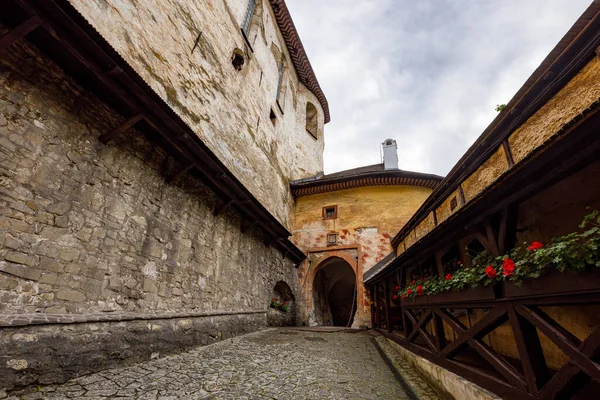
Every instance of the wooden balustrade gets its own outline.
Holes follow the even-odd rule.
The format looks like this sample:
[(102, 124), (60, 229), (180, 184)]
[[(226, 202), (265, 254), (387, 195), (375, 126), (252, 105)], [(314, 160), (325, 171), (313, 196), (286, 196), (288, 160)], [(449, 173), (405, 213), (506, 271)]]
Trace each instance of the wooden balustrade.
[[(596, 326), (582, 341), (560, 322), (546, 313), (543, 308), (551, 306), (555, 313), (564, 307), (600, 305), (600, 271), (593, 270), (579, 275), (562, 274), (557, 272), (549, 273), (518, 288), (508, 282), (500, 283), (497, 288), (485, 287), (469, 291), (423, 296), (398, 302), (391, 306), (389, 290), (384, 290), (384, 300), (376, 295), (374, 327), (380, 332), (412, 352), (470, 380), (506, 399), (556, 399), (571, 398), (592, 379), (600, 383), (600, 326)], [(549, 368), (548, 355), (539, 339), (543, 335), (570, 360), (559, 369)], [(499, 342), (490, 344), (489, 334), (500, 331), (505, 336), (512, 333), (518, 357), (508, 353)], [(378, 281), (373, 287), (384, 286), (391, 282)], [(374, 292), (381, 294), (381, 287)], [(502, 295), (494, 297), (494, 293)]]

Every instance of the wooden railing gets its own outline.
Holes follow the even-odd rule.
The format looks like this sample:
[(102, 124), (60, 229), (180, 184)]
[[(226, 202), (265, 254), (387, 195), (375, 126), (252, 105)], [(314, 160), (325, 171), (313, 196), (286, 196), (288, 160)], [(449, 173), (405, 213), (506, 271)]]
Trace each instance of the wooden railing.
[[(600, 326), (577, 330), (579, 334), (587, 329), (588, 336), (581, 340), (560, 322), (543, 311), (542, 307), (553, 306), (553, 312), (569, 319), (567, 308), (600, 304), (600, 273), (592, 271), (579, 275), (552, 273), (516, 288), (511, 284), (503, 283), (494, 288), (490, 287), (480, 290), (419, 297), (415, 300), (406, 300), (396, 304), (389, 298), (390, 289), (374, 286), (373, 324), (378, 331), (407, 349), (495, 393), (505, 399), (558, 399), (571, 398), (579, 392), (579, 398), (590, 398), (587, 389), (599, 396), (598, 386), (583, 388), (592, 380), (600, 383)], [(548, 360), (549, 348), (544, 349), (540, 340), (542, 334), (570, 359), (561, 368), (550, 368)], [(492, 346), (486, 336), (501, 329), (505, 338), (512, 332), (518, 355), (509, 357), (501, 342), (495, 341)], [(600, 320), (595, 315), (587, 315), (589, 320)], [(469, 316), (479, 316), (472, 324)]]

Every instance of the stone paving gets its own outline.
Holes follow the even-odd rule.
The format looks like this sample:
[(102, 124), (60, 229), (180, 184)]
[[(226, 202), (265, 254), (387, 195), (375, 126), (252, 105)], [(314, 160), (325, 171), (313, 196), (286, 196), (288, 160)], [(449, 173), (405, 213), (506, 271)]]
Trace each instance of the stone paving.
[(33, 393), (23, 396), (24, 400), (39, 399), (70, 399), (77, 398), (92, 399), (115, 398), (148, 399), (385, 399), (407, 399), (411, 398), (388, 367), (376, 349), (369, 333), (323, 332), (283, 328), (272, 329), (234, 338), (177, 355), (154, 360), (126, 368), (109, 370), (72, 380), (60, 386), (40, 387)]

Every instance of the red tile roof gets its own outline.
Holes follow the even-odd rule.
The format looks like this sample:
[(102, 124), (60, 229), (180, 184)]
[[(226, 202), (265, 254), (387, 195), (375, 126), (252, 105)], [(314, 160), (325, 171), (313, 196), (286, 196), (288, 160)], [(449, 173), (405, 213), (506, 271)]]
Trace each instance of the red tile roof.
[(309, 60), (303, 46), (286, 4), (284, 0), (269, 0), (275, 15), (277, 23), (282, 34), (291, 58), (300, 80), (317, 98), (324, 112), (324, 124), (330, 122), (330, 114), (327, 100), (318, 82)]

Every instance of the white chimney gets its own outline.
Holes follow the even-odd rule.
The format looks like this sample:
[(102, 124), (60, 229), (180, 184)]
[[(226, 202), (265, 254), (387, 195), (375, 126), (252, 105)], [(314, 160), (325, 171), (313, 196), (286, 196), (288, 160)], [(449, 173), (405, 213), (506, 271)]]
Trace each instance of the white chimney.
[(384, 170), (398, 170), (398, 164), (397, 145), (395, 140), (391, 139), (387, 139), (382, 143), (383, 153), (384, 166)]

